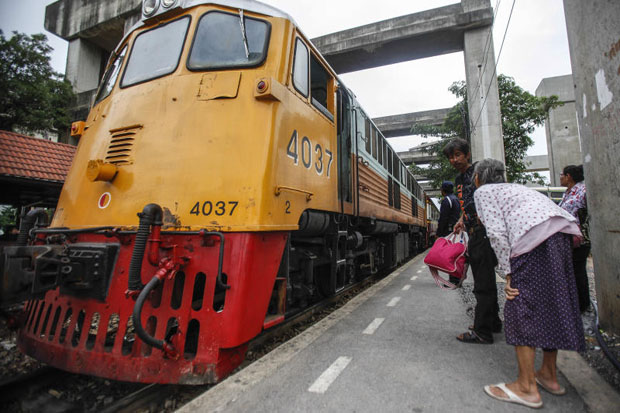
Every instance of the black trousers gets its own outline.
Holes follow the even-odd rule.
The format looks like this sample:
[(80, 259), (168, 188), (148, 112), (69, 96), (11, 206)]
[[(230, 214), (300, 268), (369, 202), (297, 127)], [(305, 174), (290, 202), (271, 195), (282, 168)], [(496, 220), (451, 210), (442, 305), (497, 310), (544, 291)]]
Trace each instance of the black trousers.
[(495, 267), (497, 264), (497, 259), (488, 239), (485, 230), (483, 226), (478, 226), (470, 232), (468, 249), (469, 261), (472, 270), (474, 281), (474, 293), (476, 300), (474, 323), (474, 330), (477, 335), (484, 340), (493, 341), (492, 330), (498, 330), (501, 326), (501, 321), (499, 317), (499, 308), (497, 296), (497, 287), (495, 271)]
[(576, 282), (579, 304), (579, 308), (581, 313), (585, 312), (588, 309), (590, 302), (589, 286), (586, 267), (588, 256), (590, 252), (590, 245), (582, 246), (573, 249), (572, 254), (573, 252), (572, 258)]

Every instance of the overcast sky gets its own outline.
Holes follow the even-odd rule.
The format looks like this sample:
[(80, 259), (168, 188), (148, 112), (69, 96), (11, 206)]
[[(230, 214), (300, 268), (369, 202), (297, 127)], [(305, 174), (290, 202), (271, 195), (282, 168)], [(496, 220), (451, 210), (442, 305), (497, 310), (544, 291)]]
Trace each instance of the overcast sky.
[[(493, 33), (498, 72), (514, 77), (517, 84), (533, 94), (543, 78), (570, 74), (571, 70), (562, 0), (516, 0), (503, 48), (500, 56), (500, 47), (507, 25), (513, 0), (489, 0), (496, 11)], [(375, 117), (450, 107), (456, 103), (455, 97), (447, 90), (453, 81), (465, 79), (463, 53), (450, 54), (346, 74), (341, 77), (348, 87), (352, 89), (369, 115)], [(382, 20), (456, 3), (455, 0), (262, 0), (289, 13), (310, 38)], [(8, 38), (13, 29), (30, 34), (46, 33), (54, 50), (52, 64), (55, 70), (64, 73), (66, 60), (67, 42), (44, 30), (45, 6), (54, 2), (49, 0), (0, 0), (0, 28)], [(390, 142), (399, 152), (422, 142), (420, 138), (390, 138)], [(546, 154), (545, 131), (541, 129), (534, 134), (536, 143), (528, 154)]]

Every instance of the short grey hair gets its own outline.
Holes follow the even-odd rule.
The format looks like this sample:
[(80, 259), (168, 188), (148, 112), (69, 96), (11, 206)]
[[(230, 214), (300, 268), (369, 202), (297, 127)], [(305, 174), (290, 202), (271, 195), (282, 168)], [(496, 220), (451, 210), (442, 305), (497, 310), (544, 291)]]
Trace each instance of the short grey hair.
[(504, 164), (500, 161), (488, 158), (483, 160), (476, 163), (474, 171), (474, 175), (478, 175), (478, 181), (481, 186), (486, 184), (501, 183), (505, 183), (506, 181), (505, 168)]

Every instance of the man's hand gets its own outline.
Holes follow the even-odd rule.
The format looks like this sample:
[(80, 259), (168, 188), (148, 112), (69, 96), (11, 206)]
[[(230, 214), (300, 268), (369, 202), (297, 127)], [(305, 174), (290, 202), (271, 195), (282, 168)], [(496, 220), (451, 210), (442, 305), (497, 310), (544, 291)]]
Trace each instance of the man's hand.
[(462, 215), (458, 222), (454, 225), (453, 230), (456, 234), (459, 234), (462, 230), (463, 232), (464, 228), (463, 218)]
[(504, 290), (506, 295), (506, 299), (509, 300), (513, 300), (517, 295), (518, 297), (519, 293), (518, 289), (513, 288), (510, 286), (511, 276), (507, 274), (506, 279), (506, 284)]

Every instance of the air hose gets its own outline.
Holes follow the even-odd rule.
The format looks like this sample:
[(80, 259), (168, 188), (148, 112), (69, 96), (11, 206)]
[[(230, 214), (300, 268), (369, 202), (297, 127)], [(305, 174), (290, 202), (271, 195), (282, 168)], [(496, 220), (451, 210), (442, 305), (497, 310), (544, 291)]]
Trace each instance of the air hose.
[(28, 212), (22, 219), (20, 226), (18, 237), (16, 242), (18, 246), (26, 246), (28, 242), (30, 230), (33, 228), (38, 220), (42, 222), (45, 227), (48, 223), (48, 216), (46, 211), (42, 208), (37, 208)]
[(137, 335), (142, 341), (151, 346), (163, 350), (166, 354), (166, 355), (174, 359), (178, 358), (178, 353), (171, 344), (163, 340), (154, 339), (143, 327), (141, 323), (141, 315), (143, 306), (151, 291), (154, 290), (167, 275), (175, 271), (176, 266), (171, 259), (164, 259), (160, 264), (160, 268), (142, 290), (138, 296), (132, 314), (133, 324)]
[(133, 252), (130, 263), (128, 281), (128, 291), (137, 291), (142, 290), (144, 286), (141, 281), (141, 269), (148, 237), (150, 233), (150, 229), (151, 225), (162, 226), (163, 209), (157, 204), (149, 204), (144, 207), (142, 212), (138, 213), (139, 221), (139, 227), (136, 235)]

